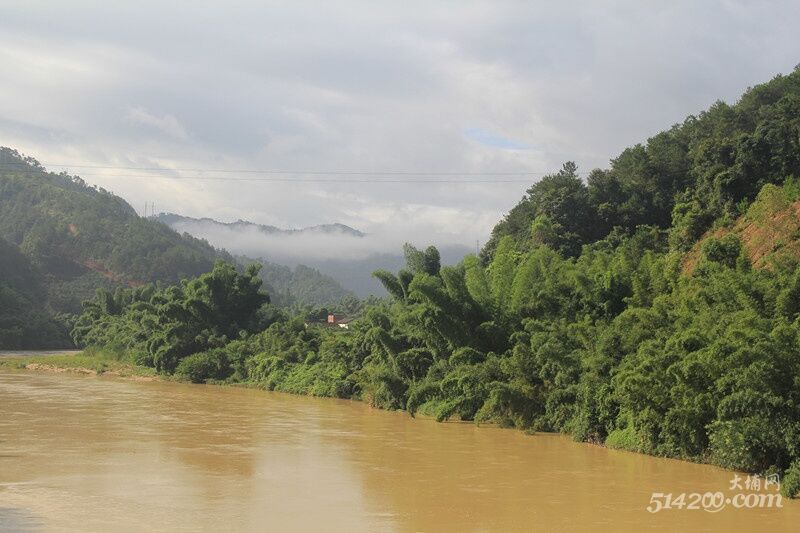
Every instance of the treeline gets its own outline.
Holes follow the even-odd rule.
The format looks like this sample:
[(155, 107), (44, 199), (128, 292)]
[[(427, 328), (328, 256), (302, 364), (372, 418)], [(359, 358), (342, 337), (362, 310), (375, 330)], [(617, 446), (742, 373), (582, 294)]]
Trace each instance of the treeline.
[(797, 231), (764, 235), (730, 229), (736, 218), (754, 223), (797, 216), (800, 194), (798, 161), (800, 70), (749, 91), (735, 106), (718, 103), (708, 111), (625, 152), (606, 170), (593, 171), (585, 184), (572, 163), (540, 181), (496, 228), (481, 257), (469, 256), (456, 266), (442, 268), (437, 250), (406, 247), (406, 267), (395, 273), (375, 272), (392, 297), (368, 306), (348, 330), (307, 327), (302, 319), (263, 305), (255, 272), (240, 274), (227, 265), (178, 287), (100, 292), (77, 323), (74, 339), (80, 343), (114, 348), (137, 361), (199, 382), (209, 379), (249, 382), (275, 390), (361, 399), (379, 407), (448, 418), (498, 423), (523, 429), (566, 432), (581, 440), (652, 454), (701, 461), (750, 472), (785, 474), (783, 488), (788, 495), (800, 491), (800, 277), (797, 254), (785, 253), (766, 268), (753, 268), (753, 257), (786, 249), (800, 237)]
[(544, 243), (567, 256), (579, 256), (583, 245), (601, 239), (616, 228), (630, 233), (643, 224), (669, 229), (670, 243), (673, 249), (685, 251), (716, 223), (728, 223), (744, 212), (765, 184), (781, 184), (786, 177), (800, 174), (800, 71), (796, 69), (791, 75), (781, 76), (747, 91), (734, 106), (718, 101), (710, 109), (650, 138), (646, 143), (628, 148), (612, 161), (609, 169), (594, 169), (583, 183), (574, 164), (568, 162), (560, 172), (544, 178), (531, 187), (525, 196), (495, 228), (483, 252), (484, 259), (489, 258), (503, 236), (510, 234), (522, 248)]

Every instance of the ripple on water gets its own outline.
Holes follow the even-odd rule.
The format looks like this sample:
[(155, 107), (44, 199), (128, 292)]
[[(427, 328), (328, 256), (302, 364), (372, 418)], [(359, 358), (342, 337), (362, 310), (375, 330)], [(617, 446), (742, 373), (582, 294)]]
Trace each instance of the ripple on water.
[(29, 533), (43, 531), (43, 523), (33, 514), (21, 509), (4, 507), (0, 506), (0, 531), (12, 533)]

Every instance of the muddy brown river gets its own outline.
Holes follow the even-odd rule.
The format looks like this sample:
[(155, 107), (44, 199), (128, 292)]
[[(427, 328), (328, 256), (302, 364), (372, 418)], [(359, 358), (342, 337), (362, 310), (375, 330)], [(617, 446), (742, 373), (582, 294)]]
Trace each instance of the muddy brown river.
[[(775, 488), (730, 488), (733, 473), (712, 467), (610, 450), (554, 435), (526, 435), (519, 431), (410, 418), (407, 414), (374, 410), (361, 403), (293, 396), (254, 390), (41, 373), (0, 371), (0, 531), (399, 531), (407, 532), (471, 531), (797, 531), (800, 527), (800, 502), (766, 500)], [(672, 493), (674, 506), (654, 513), (646, 511), (653, 493)], [(688, 509), (693, 493), (707, 496)], [(678, 495), (684, 493), (686, 506), (677, 509)]]

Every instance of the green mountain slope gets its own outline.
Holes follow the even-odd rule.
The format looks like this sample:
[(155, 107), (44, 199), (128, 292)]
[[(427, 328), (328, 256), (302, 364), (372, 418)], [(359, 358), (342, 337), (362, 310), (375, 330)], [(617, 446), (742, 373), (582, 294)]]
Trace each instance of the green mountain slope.
[(44, 278), (25, 256), (12, 244), (0, 239), (0, 349), (55, 348), (69, 345), (68, 329), (50, 316), (44, 304), (47, 299), (47, 295)]
[(483, 253), (485, 259), (492, 255), (500, 240), (507, 235), (523, 245), (546, 244), (569, 256), (578, 256), (582, 246), (603, 238), (616, 228), (629, 233), (642, 224), (669, 230), (671, 245), (684, 252), (715, 224), (728, 222), (743, 214), (765, 184), (781, 184), (788, 176), (800, 174), (800, 69), (788, 75), (779, 75), (769, 82), (750, 89), (733, 106), (719, 101), (706, 110), (624, 151), (611, 161), (610, 168), (592, 170), (585, 183), (578, 175), (574, 164), (567, 163), (560, 172), (546, 177), (531, 187), (525, 196), (494, 229)]
[(105, 190), (89, 186), (77, 177), (46, 172), (34, 159), (21, 157), (15, 150), (0, 148), (0, 237), (17, 247), (44, 277), (48, 304), (54, 312), (79, 312), (81, 301), (91, 296), (98, 286), (133, 286), (158, 281), (172, 283), (210, 270), (216, 257), (231, 259), (228, 254), (215, 249), (207, 243), (186, 235), (180, 235), (159, 223), (139, 217), (127, 202)]
[(694, 271), (703, 255), (706, 246), (716, 241), (730, 241), (735, 238), (741, 242), (742, 250), (754, 267), (785, 271), (794, 271), (800, 263), (800, 182), (796, 179), (789, 179), (781, 186), (770, 184), (764, 186), (754, 202), (750, 205), (745, 213), (730, 224), (722, 225), (702, 237), (683, 258), (683, 272), (690, 275)]
[(336, 304), (347, 298), (354, 298), (353, 293), (345, 289), (334, 279), (313, 268), (301, 264), (293, 268), (263, 260), (256, 260), (244, 257), (238, 257), (239, 262), (244, 265), (255, 263), (261, 265), (259, 276), (263, 280), (265, 289), (271, 296), (272, 303), (279, 306), (286, 307), (297, 305), (324, 306)]

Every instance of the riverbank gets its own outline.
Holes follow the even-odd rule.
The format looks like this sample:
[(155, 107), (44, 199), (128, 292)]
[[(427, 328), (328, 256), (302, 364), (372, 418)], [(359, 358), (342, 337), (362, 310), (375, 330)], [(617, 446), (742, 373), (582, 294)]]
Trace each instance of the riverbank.
[(68, 355), (72, 355), (81, 353), (81, 350), (65, 350), (60, 349), (56, 350), (0, 350), (0, 358), (9, 357), (47, 356)]
[[(116, 358), (111, 354), (101, 351), (88, 350), (81, 352), (66, 352), (60, 355), (49, 352), (33, 355), (8, 355), (0, 358), (0, 371), (4, 368), (10, 369), (54, 373), (65, 373), (112, 377), (136, 381), (172, 381), (189, 383), (190, 379), (182, 379), (174, 375), (166, 377), (156, 372), (153, 368), (141, 366)], [(264, 389), (263, 386), (250, 382), (209, 381), (209, 384), (242, 388)], [(798, 479), (790, 475), (785, 479), (788, 483), (784, 488), (783, 494), (790, 498), (798, 496)], [(436, 418), (435, 413), (428, 412), (424, 407), (416, 412), (426, 418)], [(606, 443), (592, 443), (601, 447), (618, 449), (626, 451), (624, 447), (610, 446)], [(316, 395), (287, 391), (279, 391), (291, 394), (309, 396)], [(703, 461), (683, 461), (699, 464), (709, 464)], [(626, 450), (637, 455), (649, 455), (630, 450)]]
[(83, 352), (71, 352), (60, 354), (49, 352), (32, 355), (17, 354), (8, 354), (0, 359), (0, 369), (9, 369), (92, 375), (102, 375), (118, 377), (128, 379), (153, 381), (162, 379), (154, 369), (136, 365), (99, 354), (87, 354)]

